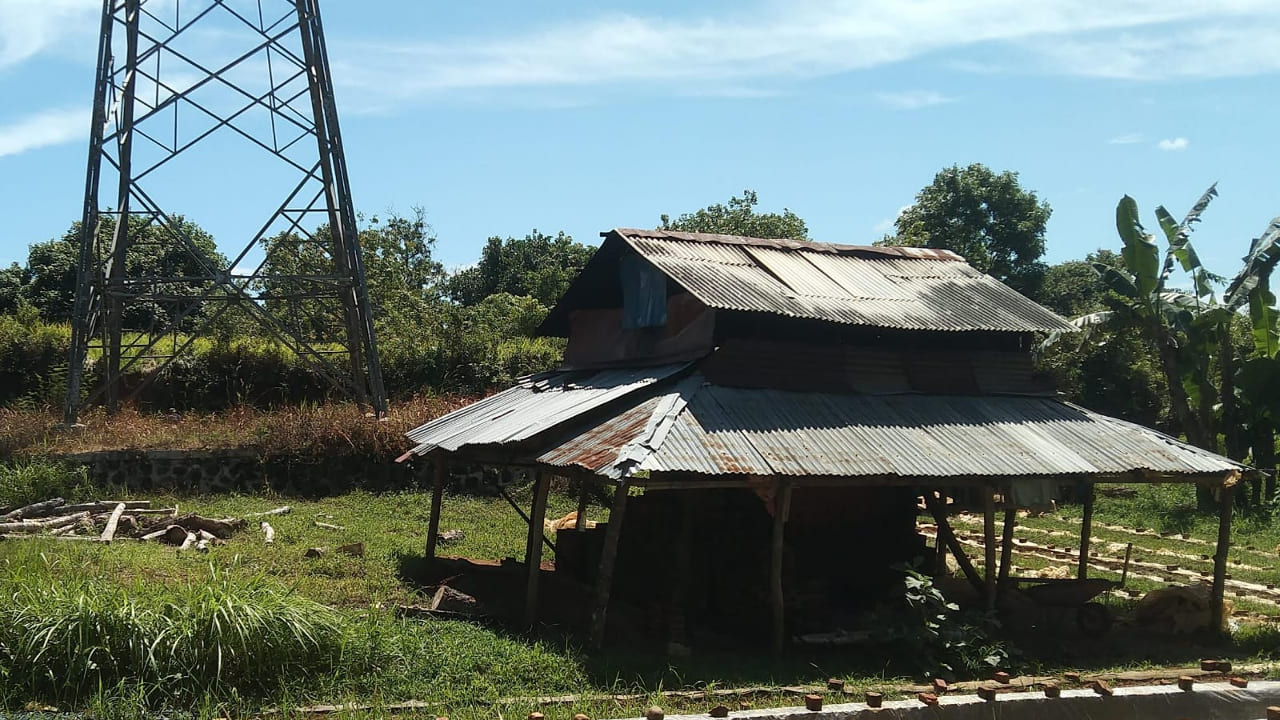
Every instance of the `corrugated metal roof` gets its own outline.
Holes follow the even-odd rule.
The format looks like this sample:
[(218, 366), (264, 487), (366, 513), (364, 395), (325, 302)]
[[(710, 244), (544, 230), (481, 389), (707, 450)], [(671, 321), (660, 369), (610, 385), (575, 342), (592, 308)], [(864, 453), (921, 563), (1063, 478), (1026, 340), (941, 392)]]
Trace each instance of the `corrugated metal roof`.
[(574, 420), (583, 414), (671, 376), (688, 367), (689, 362), (649, 368), (572, 372), (552, 372), (531, 376), (516, 386), (436, 419), (407, 433), (408, 439), (416, 445), (411, 452), (420, 456), (437, 448), (453, 451), (465, 446), (517, 443)]
[(1148, 428), (1118, 420), (1048, 397), (904, 394), (878, 395), (733, 387), (711, 384), (699, 373), (681, 373), (689, 364), (674, 364), (657, 368), (545, 373), (409, 432), (416, 454), (505, 445), (504, 456), (560, 467), (576, 467), (613, 479), (638, 471), (730, 475), (933, 478), (1120, 475), (1140, 470), (1171, 477), (1217, 476), (1246, 468), (1223, 457), (1189, 446)]
[(973, 269), (954, 253), (929, 249), (864, 247), (657, 230), (615, 229), (627, 244), (705, 304), (718, 309), (767, 313), (857, 325), (914, 330), (976, 331), (1074, 331), (1066, 321), (999, 282)]
[(677, 419), (665, 442), (637, 468), (655, 472), (681, 471), (715, 475), (740, 473), (766, 475), (939, 477), (1121, 474), (1136, 471), (1181, 475), (1221, 473), (1243, 468), (1232, 461), (1184, 444), (1148, 428), (1129, 424), (1051, 398), (901, 395), (875, 396), (702, 386)]

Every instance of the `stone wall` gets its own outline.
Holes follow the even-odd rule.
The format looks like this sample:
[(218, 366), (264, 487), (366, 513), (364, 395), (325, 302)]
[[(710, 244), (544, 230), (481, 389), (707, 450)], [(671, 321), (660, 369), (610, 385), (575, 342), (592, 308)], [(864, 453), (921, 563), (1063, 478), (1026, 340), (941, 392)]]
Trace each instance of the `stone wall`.
[(221, 493), (254, 493), (269, 490), (286, 495), (327, 496), (358, 488), (388, 490), (430, 486), (431, 478), (429, 463), (398, 464), (392, 459), (375, 459), (354, 455), (316, 456), (261, 456), (253, 450), (229, 449), (205, 451), (179, 450), (110, 451), (67, 455), (64, 459), (86, 466), (91, 483), (95, 485), (143, 492), (161, 490), (204, 494)]
[[(262, 456), (252, 449), (224, 449), (220, 450), (138, 450), (93, 452), (62, 456), (65, 460), (86, 466), (91, 484), (105, 488), (120, 488), (136, 492), (169, 491), (204, 494), (274, 492), (285, 495), (316, 497), (335, 495), (358, 488), (376, 491), (430, 488), (432, 481), (431, 463), (423, 460), (397, 464), (393, 458), (378, 458), (349, 454), (311, 456), (291, 455)], [(454, 491), (492, 495), (501, 487), (529, 481), (527, 473), (517, 469), (470, 466), (450, 466), (447, 484)]]

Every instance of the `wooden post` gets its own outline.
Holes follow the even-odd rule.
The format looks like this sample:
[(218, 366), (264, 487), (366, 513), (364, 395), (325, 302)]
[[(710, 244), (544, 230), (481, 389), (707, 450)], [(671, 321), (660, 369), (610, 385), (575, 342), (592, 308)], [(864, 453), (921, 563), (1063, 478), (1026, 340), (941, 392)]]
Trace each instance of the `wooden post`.
[(579, 479), (579, 494), (575, 527), (575, 531), (583, 531), (587, 529), (587, 510), (590, 498), (590, 493), (587, 479)]
[(614, 568), (630, 484), (626, 477), (617, 482), (607, 524), (606, 532), (596, 579), (595, 596), (591, 622), (590, 639), (590, 646), (599, 650), (603, 645), (605, 636), (607, 612)]
[(1091, 538), (1091, 528), (1094, 508), (1095, 492), (1095, 485), (1089, 481), (1084, 498), (1077, 577), (1082, 580), (1088, 577), (1088, 562)]
[(934, 575), (935, 579), (943, 577), (947, 574), (947, 566), (946, 562), (947, 554), (947, 545), (941, 532), (937, 532), (935, 539), (935, 557), (934, 566), (935, 570)]
[(1222, 488), (1220, 500), (1219, 529), (1214, 562), (1214, 571), (1211, 592), (1211, 630), (1215, 633), (1221, 633), (1224, 611), (1224, 600), (1225, 580), (1230, 542), (1230, 537), (1235, 486), (1229, 485)]
[(446, 468), (443, 456), (437, 455), (432, 459), (433, 465), (433, 489), (432, 493), (425, 555), (429, 561), (435, 558), (436, 548), (438, 540), (440, 519), (442, 508), (442, 501)]
[(1011, 558), (1013, 546), (1013, 539), (1016, 522), (1016, 508), (1010, 504), (1005, 510), (1002, 536), (998, 583), (998, 590), (1002, 590), (1007, 585), (1011, 567)]
[(984, 582), (983, 595), (988, 611), (994, 611), (996, 603), (996, 584), (997, 572), (994, 493), (994, 489), (986, 485), (983, 489), (984, 517)]
[(772, 616), (772, 648), (775, 653), (780, 653), (785, 645), (785, 607), (783, 589), (783, 563), (785, 527), (790, 511), (792, 487), (790, 483), (784, 480), (775, 484), (773, 526), (772, 533), (770, 575), (770, 597)]
[(525, 557), (527, 569), (526, 590), (524, 610), (524, 625), (531, 628), (537, 620), (538, 591), (541, 574), (540, 567), (542, 554), (546, 508), (550, 482), (549, 476), (541, 471), (535, 472), (534, 495), (530, 515)]
[(960, 568), (975, 590), (980, 593), (983, 591), (983, 583), (965, 552), (963, 547), (956, 538), (950, 526), (946, 516), (945, 505), (942, 500), (935, 496), (933, 490), (927, 490), (924, 495), (926, 502), (936, 523), (938, 535), (950, 550)]

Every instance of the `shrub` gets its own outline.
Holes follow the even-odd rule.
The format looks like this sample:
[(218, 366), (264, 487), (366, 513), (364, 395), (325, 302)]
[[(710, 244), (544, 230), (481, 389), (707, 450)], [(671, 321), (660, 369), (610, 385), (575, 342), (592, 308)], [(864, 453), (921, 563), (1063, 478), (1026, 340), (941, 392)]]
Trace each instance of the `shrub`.
[(30, 458), (16, 458), (0, 463), (0, 508), (13, 508), (56, 497), (62, 497), (69, 500), (78, 499), (90, 492), (90, 485), (85, 467), (47, 458), (34, 457)]

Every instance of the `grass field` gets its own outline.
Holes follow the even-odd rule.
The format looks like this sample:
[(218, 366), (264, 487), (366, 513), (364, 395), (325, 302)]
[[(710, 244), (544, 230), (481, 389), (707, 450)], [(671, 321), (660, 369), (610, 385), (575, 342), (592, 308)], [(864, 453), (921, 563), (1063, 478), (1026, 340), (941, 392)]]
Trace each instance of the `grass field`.
[[(260, 674), (225, 686), (193, 688), (180, 701), (207, 716), (234, 716), (315, 703), (355, 703), (375, 706), (367, 715), (386, 715), (378, 707), (411, 699), (433, 704), (420, 714), (465, 718), (522, 716), (539, 706), (526, 698), (551, 695), (636, 694), (626, 701), (598, 700), (541, 708), (552, 720), (582, 711), (593, 717), (639, 716), (660, 690), (821, 684), (830, 676), (845, 678), (853, 688), (894, 688), (910, 680), (866, 651), (793, 652), (781, 659), (712, 652), (682, 659), (639, 655), (621, 649), (592, 656), (555, 634), (527, 637), (459, 621), (395, 619), (393, 605), (421, 601), (403, 575), (405, 566), (421, 556), (429, 503), (426, 493), (353, 493), (316, 501), (266, 496), (149, 497), (155, 504), (213, 516), (241, 516), (289, 503), (292, 514), (269, 518), (276, 531), (275, 545), (266, 546), (258, 529), (250, 527), (207, 555), (132, 541), (101, 544), (34, 540), (0, 542), (1, 586), (7, 596), (28, 587), (55, 588), (38, 600), (52, 609), (34, 614), (57, 616), (80, 637), (120, 635), (120, 606), (140, 617), (162, 619), (185, 632), (234, 637), (240, 626), (221, 627), (213, 610), (206, 616), (176, 605), (228, 607), (237, 596), (257, 593), (285, 616), (318, 621), (317, 660), (294, 671)], [(1097, 544), (1136, 542), (1135, 558), (1198, 570), (1206, 566), (1217, 523), (1194, 512), (1190, 488), (1142, 486), (1133, 498), (1099, 498), (1095, 518)], [(160, 676), (102, 687), (53, 690), (15, 675), (0, 679), (0, 699), (13, 708), (33, 700), (88, 709), (103, 717), (127, 716), (140, 707), (174, 703), (173, 681)], [(464, 539), (448, 546), (447, 553), (493, 560), (521, 554), (526, 528), (501, 498), (451, 496), (446, 503), (441, 528), (463, 530)], [(1270, 520), (1246, 518), (1239, 521), (1232, 578), (1267, 584), (1280, 579), (1274, 559), (1280, 532)], [(1147, 652), (1023, 659), (1026, 670), (1137, 668), (1192, 662), (1204, 648), (1192, 643)], [(1043, 545), (1075, 546), (1079, 509), (1068, 506), (1053, 515), (1022, 519), (1018, 537)], [(1236, 646), (1214, 650), (1241, 658), (1270, 654), (1275, 632), (1253, 628), (1239, 633)], [(302, 557), (308, 547), (330, 547), (355, 540), (366, 543), (362, 559), (329, 553), (315, 560)], [(661, 698), (668, 711), (705, 712), (713, 701)], [(1280, 614), (1280, 605), (1239, 600), (1236, 607), (1259, 616)], [(553, 492), (547, 516), (556, 517), (574, 508), (576, 499)], [(1059, 563), (1018, 549), (1014, 563), (1028, 569)], [(1138, 528), (1139, 522), (1153, 531), (1187, 532), (1185, 539), (1104, 528), (1110, 525)], [(753, 704), (795, 704), (795, 698), (759, 697)], [(1130, 577), (1130, 587), (1147, 591), (1160, 583)], [(10, 615), (9, 625), (51, 621)], [(345, 533), (317, 527), (316, 520), (346, 527)], [(956, 521), (957, 530), (974, 530), (963, 516)], [(228, 660), (228, 679), (238, 666)], [(527, 505), (527, 490), (516, 499)]]

